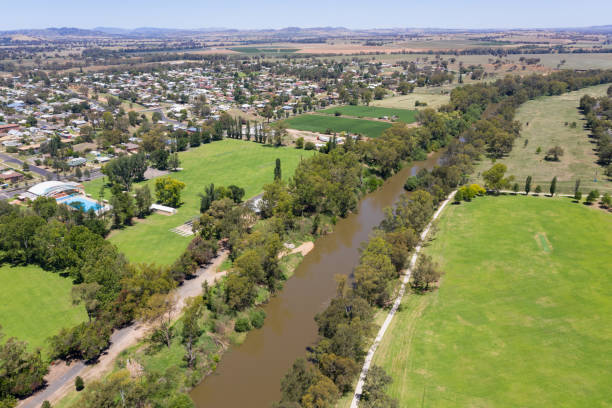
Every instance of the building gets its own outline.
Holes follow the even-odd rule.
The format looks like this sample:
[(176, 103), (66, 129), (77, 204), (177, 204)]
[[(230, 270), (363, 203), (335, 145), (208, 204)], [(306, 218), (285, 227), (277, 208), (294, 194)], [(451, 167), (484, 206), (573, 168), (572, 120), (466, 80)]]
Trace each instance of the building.
[(24, 179), (24, 175), (13, 170), (9, 170), (2, 173), (0, 173), (0, 181), (1, 179), (3, 183), (15, 183), (20, 181)]
[(44, 181), (46, 182), (39, 183), (31, 187), (28, 191), (34, 198), (43, 196), (44, 197), (61, 198), (73, 194), (84, 194), (84, 188), (81, 184), (73, 182), (51, 181)]
[(0, 124), (0, 134), (5, 133), (7, 133), (11, 130), (18, 130), (20, 126), (19, 124)]
[(71, 167), (77, 167), (85, 164), (88, 161), (84, 158), (80, 157), (75, 157), (77, 158), (72, 158), (67, 161), (68, 165)]

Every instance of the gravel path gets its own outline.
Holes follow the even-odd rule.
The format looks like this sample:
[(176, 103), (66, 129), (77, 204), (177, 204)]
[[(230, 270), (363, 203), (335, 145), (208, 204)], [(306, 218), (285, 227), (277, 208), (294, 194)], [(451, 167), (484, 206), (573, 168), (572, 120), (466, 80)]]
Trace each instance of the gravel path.
[(392, 308), (389, 312), (383, 324), (380, 328), (375, 339), (366, 356), (354, 394), (350, 408), (357, 408), (360, 400), (365, 379), (372, 362), (375, 353), (381, 341), (400, 305), (412, 272), (414, 268), (423, 244), (431, 228), (434, 221), (438, 218), (442, 211), (453, 198), (456, 191), (453, 191), (448, 197), (440, 206), (425, 229), (420, 236), (420, 241), (416, 248), (414, 253), (410, 260), (409, 266), (403, 276), (401, 286), (398, 295), (395, 300)]

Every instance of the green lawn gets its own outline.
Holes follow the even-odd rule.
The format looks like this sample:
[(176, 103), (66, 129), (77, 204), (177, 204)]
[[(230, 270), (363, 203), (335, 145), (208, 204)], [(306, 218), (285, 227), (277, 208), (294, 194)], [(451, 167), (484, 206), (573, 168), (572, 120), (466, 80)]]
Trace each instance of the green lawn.
[(447, 207), (439, 223), (439, 232), (427, 250), (445, 271), (439, 290), (423, 295), (410, 294), (405, 297), (401, 311), (396, 315), (375, 356), (375, 363), (383, 366), (395, 379), (388, 391), (406, 407), (598, 407), (612, 406), (612, 370), (612, 269), (612, 216), (602, 211), (572, 203), (569, 199), (519, 196), (479, 197), (473, 202)]
[[(283, 178), (288, 179), (294, 172), (301, 158), (315, 153), (286, 147), (276, 148), (255, 143), (230, 139), (225, 139), (180, 153), (181, 166), (184, 170), (170, 175), (186, 183), (186, 187), (182, 193), (183, 204), (175, 215), (169, 216), (154, 214), (130, 227), (112, 233), (109, 238), (132, 262), (155, 262), (161, 264), (171, 264), (187, 246), (191, 238), (181, 236), (169, 231), (199, 214), (199, 195), (211, 182), (218, 186), (226, 186), (234, 184), (245, 189), (245, 198), (252, 197), (261, 192), (264, 184), (272, 182), (276, 157), (280, 158)], [(100, 179), (85, 184), (86, 191), (94, 196), (98, 196), (102, 183)], [(149, 184), (154, 194), (154, 180), (144, 182)], [(111, 193), (107, 189), (106, 198)]]
[(393, 116), (397, 116), (399, 120), (408, 123), (412, 123), (416, 121), (416, 111), (412, 110), (387, 108), (382, 107), (359, 105), (348, 105), (326, 109), (321, 112), (334, 115), (336, 111), (339, 112), (343, 115), (349, 116), (371, 118), (380, 118), (386, 116), (390, 118)]
[(286, 120), (289, 128), (314, 132), (324, 133), (328, 130), (335, 132), (348, 132), (352, 134), (360, 134), (372, 138), (380, 136), (382, 132), (392, 125), (386, 122), (349, 118), (312, 114), (303, 114)]
[(69, 328), (88, 319), (83, 305), (73, 307), (71, 299), (72, 280), (68, 278), (64, 278), (55, 273), (45, 271), (34, 265), (23, 267), (13, 267), (5, 265), (0, 268), (0, 324), (5, 335), (4, 341), (10, 337), (15, 337), (22, 341), (29, 342), (30, 349), (41, 348), (47, 350), (46, 339), (51, 336), (57, 334), (61, 328)]
[[(589, 131), (584, 129), (584, 117), (578, 110), (580, 98), (586, 94), (597, 96), (605, 95), (608, 84), (587, 88), (558, 96), (542, 97), (525, 103), (518, 109), (516, 118), (522, 125), (521, 137), (516, 140), (512, 151), (509, 156), (499, 161), (507, 165), (509, 174), (515, 175), (522, 189), (526, 176), (533, 175), (533, 188), (540, 184), (546, 192), (554, 175), (558, 177), (558, 191), (565, 193), (573, 193), (575, 180), (581, 179), (582, 192), (587, 193), (594, 188), (602, 192), (612, 192), (612, 181), (603, 175), (603, 168), (597, 164), (597, 156), (593, 150), (595, 146), (589, 138)], [(563, 148), (564, 154), (558, 162), (544, 160), (545, 153), (557, 144)], [(479, 164), (477, 171), (481, 173), (492, 165), (488, 159)], [(578, 127), (565, 126), (565, 122), (576, 122)], [(535, 154), (539, 146), (543, 151), (539, 154)], [(597, 174), (597, 182), (594, 181)]]

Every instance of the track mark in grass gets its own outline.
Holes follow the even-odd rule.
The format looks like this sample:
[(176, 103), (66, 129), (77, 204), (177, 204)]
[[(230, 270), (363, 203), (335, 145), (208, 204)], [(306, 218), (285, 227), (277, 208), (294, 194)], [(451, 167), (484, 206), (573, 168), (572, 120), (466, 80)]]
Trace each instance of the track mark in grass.
[(545, 233), (540, 232), (536, 234), (535, 238), (537, 242), (540, 247), (544, 252), (548, 253), (552, 252), (552, 246), (547, 238)]

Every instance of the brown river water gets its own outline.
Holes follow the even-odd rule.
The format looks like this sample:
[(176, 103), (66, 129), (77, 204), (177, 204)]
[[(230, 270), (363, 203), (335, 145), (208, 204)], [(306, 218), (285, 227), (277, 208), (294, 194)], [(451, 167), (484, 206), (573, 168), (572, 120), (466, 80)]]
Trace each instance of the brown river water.
[(386, 181), (382, 187), (362, 199), (358, 206), (358, 212), (338, 221), (333, 233), (317, 239), (314, 249), (306, 255), (292, 277), (286, 282), (282, 291), (272, 298), (264, 308), (267, 315), (263, 328), (250, 331), (244, 343), (230, 348), (223, 356), (215, 373), (205, 378), (190, 394), (197, 408), (268, 408), (280, 398), (280, 381), (295, 359), (306, 355), (306, 348), (313, 345), (318, 337), (314, 316), (325, 308), (335, 294), (336, 286), (333, 275), (340, 274), (349, 275), (358, 263), (360, 245), (369, 239), (370, 232), (382, 221), (384, 208), (393, 205), (404, 191), (403, 186), (407, 178), (423, 168), (430, 169), (437, 163), (440, 153), (430, 154), (426, 161), (414, 162)]

